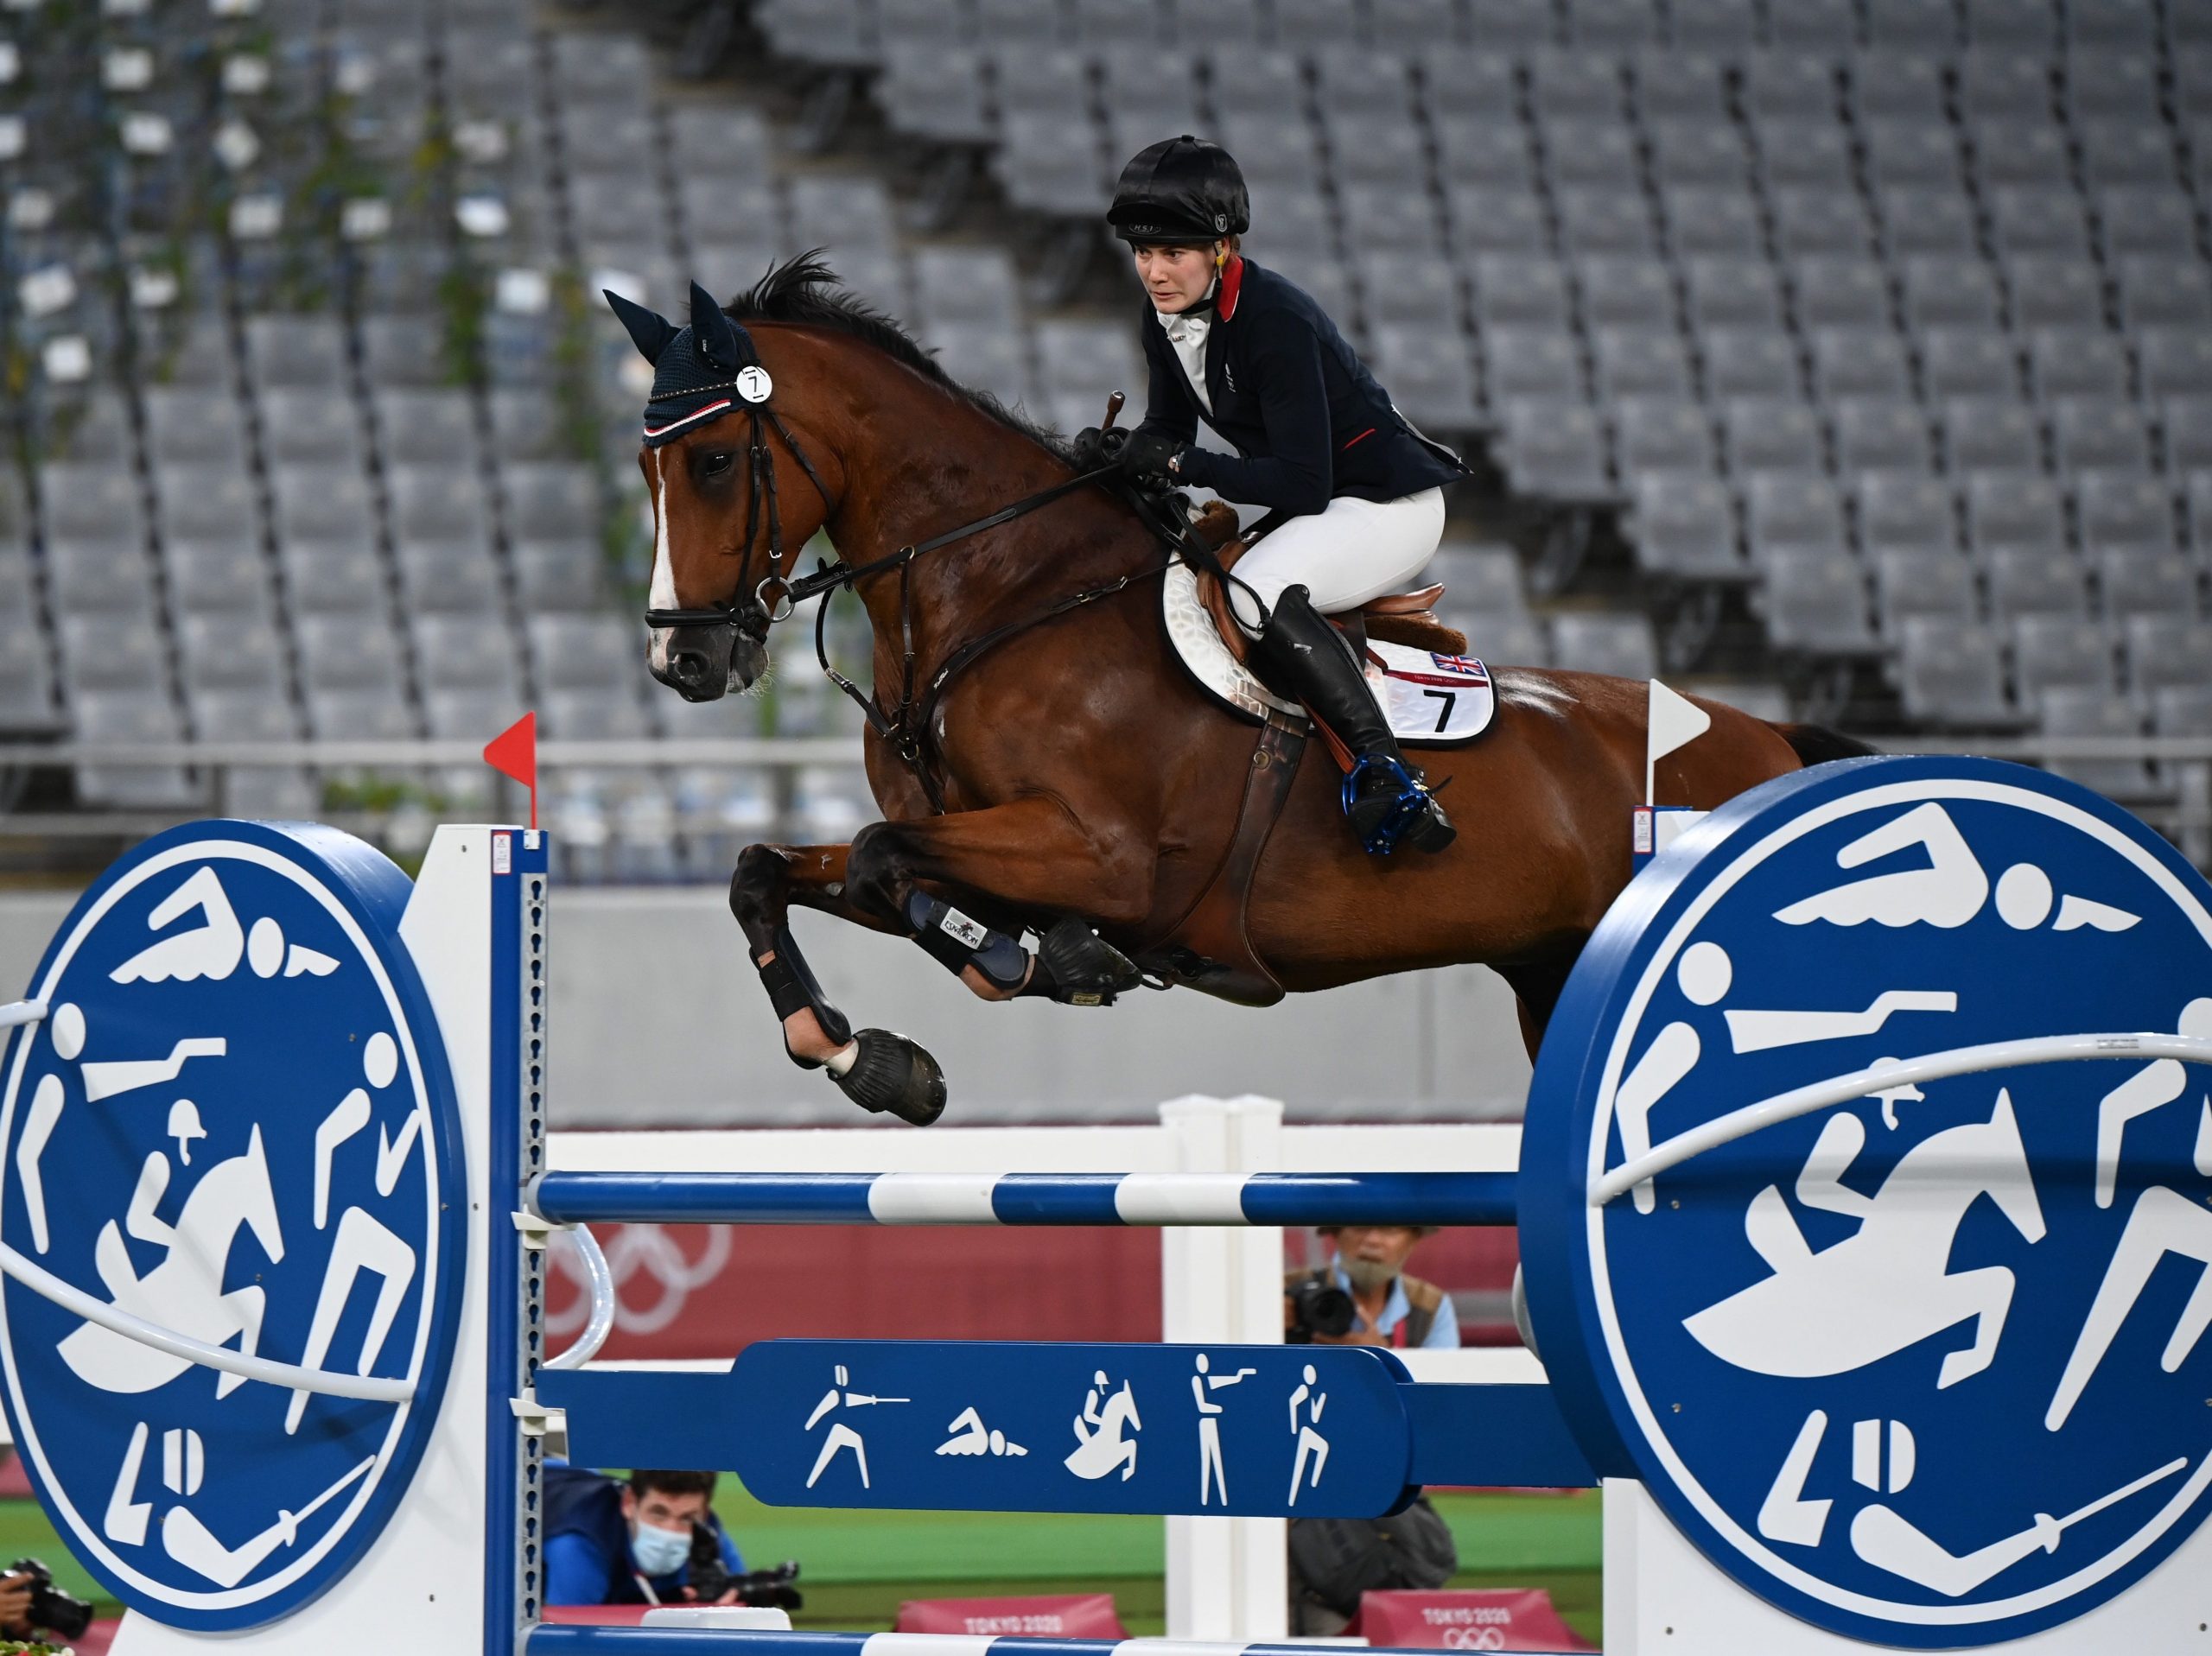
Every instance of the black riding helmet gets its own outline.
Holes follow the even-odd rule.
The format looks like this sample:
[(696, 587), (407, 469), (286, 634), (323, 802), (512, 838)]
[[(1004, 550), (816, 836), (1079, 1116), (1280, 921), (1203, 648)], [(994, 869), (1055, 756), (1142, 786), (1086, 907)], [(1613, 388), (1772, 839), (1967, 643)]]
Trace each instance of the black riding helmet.
[(1108, 219), (1115, 235), (1131, 244), (1206, 244), (1247, 232), (1249, 223), (1249, 199), (1245, 181), (1235, 160), (1218, 144), (1185, 134), (1150, 145), (1127, 163), (1118, 180)]

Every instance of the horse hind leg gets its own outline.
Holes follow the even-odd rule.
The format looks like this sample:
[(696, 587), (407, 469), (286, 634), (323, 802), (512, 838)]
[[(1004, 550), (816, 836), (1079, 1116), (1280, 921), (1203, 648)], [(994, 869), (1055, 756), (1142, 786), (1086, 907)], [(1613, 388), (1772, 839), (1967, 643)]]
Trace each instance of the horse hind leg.
[(1954, 1299), (1967, 1302), (1975, 1327), (1974, 1337), (1968, 1348), (1947, 1354), (1939, 1369), (1937, 1389), (1945, 1389), (1987, 1367), (1993, 1361), (2007, 1317), (2015, 1286), (2014, 1274), (2006, 1267), (1993, 1266), (1953, 1275), (1945, 1279)]
[(1536, 960), (1494, 968), (1516, 995), (1517, 1015), (1524, 1044), (1532, 1063), (1536, 1057), (1544, 1033), (1586, 937), (1580, 933)]

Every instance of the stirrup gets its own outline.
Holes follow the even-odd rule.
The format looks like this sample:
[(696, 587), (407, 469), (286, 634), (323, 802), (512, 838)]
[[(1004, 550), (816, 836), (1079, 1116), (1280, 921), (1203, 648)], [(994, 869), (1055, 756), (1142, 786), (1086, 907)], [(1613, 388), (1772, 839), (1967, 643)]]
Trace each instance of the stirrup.
[[(1431, 853), (1443, 850), (1457, 835), (1424, 781), (1395, 758), (1384, 752), (1358, 755), (1342, 783), (1342, 807), (1369, 854), (1388, 857), (1411, 834), (1415, 848)], [(1369, 794), (1363, 785), (1373, 774), (1379, 774), (1395, 795), (1387, 796), (1382, 789)], [(1381, 816), (1364, 827), (1361, 818), (1372, 816), (1378, 803), (1382, 806)]]

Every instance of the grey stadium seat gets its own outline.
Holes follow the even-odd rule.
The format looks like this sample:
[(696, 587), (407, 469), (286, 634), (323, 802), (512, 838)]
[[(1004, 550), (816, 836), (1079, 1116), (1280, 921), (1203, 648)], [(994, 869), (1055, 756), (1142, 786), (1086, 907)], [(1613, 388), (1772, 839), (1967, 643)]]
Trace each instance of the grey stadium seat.
[(1331, 175), (1339, 183), (1385, 183), (1416, 194), (1425, 194), (1427, 168), (1426, 148), (1420, 131), (1408, 119), (1372, 114), (1328, 113), (1325, 108), (1325, 124), (1331, 151)]
[(1904, 622), (1897, 665), (1899, 695), (1908, 717), (1935, 725), (1963, 727), (2003, 726), (2017, 722), (2018, 712), (2005, 693), (2001, 650), (1996, 634), (1986, 626), (1945, 618), (1920, 617)]
[(2009, 628), (2018, 699), (2028, 710), (2037, 710), (2049, 691), (2064, 688), (2110, 692), (2114, 682), (2113, 643), (2103, 625), (2082, 615), (2024, 614), (2013, 619)]
[(1657, 38), (1658, 17), (1653, 0), (1575, 0), (1571, 10), (1573, 38), (1576, 46), (1625, 49), (1650, 44)]
[(1655, 244), (1646, 200), (1641, 188), (1568, 185), (1555, 192), (1561, 247), (1569, 253), (1649, 253)]
[(1649, 122), (1645, 130), (1651, 147), (1652, 176), (1662, 185), (1739, 185), (1747, 175), (1749, 158), (1732, 124), (1694, 117), (1672, 117)]
[(2004, 263), (2012, 325), (2017, 328), (2032, 328), (2042, 326), (2101, 327), (2104, 309), (2103, 282), (2098, 270), (2085, 258), (2038, 254), (2008, 257)]
[(2199, 603), (2197, 577), (2177, 553), (2155, 547), (2118, 545), (2104, 549), (2090, 549), (2089, 560), (2105, 612), (2113, 618), (2145, 613), (2196, 613)]
[(1877, 197), (1878, 211), (1891, 254), (1925, 253), (1970, 255), (1978, 249), (1978, 232), (1972, 207), (1964, 194), (1955, 186), (1899, 185), (1882, 187)]
[(541, 614), (529, 618), (527, 630), (539, 684), (548, 689), (561, 688), (629, 695), (642, 665), (645, 639), (641, 626), (606, 614), (588, 615)]
[(387, 466), (385, 479), (394, 539), (415, 542), (484, 542), (489, 536), (490, 515), (484, 481), (473, 466), (466, 469), (447, 465), (405, 465)]
[(1603, 428), (1594, 410), (1579, 401), (1557, 398), (1516, 398), (1502, 403), (1498, 410), (1503, 427), (1501, 457), (1517, 492), (1559, 500), (1599, 501), (1612, 498), (1615, 491), (1607, 464)]
[(1581, 397), (1584, 394), (1580, 357), (1573, 335), (1562, 327), (1539, 326), (1503, 326), (1485, 328), (1484, 338), (1488, 394), (1493, 403), (1512, 397)]
[(1756, 39), (1756, 24), (1751, 0), (1673, 0), (1670, 13), (1675, 41), (1679, 47), (1731, 54), (1742, 54)]
[(1865, 256), (1872, 249), (1873, 232), (1865, 207), (1856, 193), (1840, 194), (1834, 188), (1814, 186), (1776, 188), (1768, 192), (1778, 248), (1786, 255), (1797, 256), (1822, 253)]
[(1461, 184), (1447, 192), (1447, 209), (1452, 228), (1452, 244), (1465, 257), (1492, 252), (1541, 253), (1548, 244), (1549, 227), (1541, 203), (1532, 190), (1522, 185)]
[[(1726, 69), (1723, 57), (1694, 49), (1645, 51), (1636, 57), (1630, 67), (1635, 104), (1641, 117), (1647, 122), (1661, 118), (1683, 118), (1724, 127), (1728, 123)], [(1681, 41), (1681, 7), (1676, 5), (1676, 37)]]
[(232, 538), (250, 543), (257, 535), (257, 492), (242, 467), (200, 464), (175, 464), (156, 467), (155, 485), (164, 536), (199, 539)]
[(2145, 397), (2160, 397), (2183, 393), (2196, 395), (2212, 394), (2212, 333), (2202, 328), (2158, 326), (2142, 329), (2136, 340)]
[(512, 464), (503, 468), (501, 481), (505, 504), (505, 520), (510, 534), (519, 539), (550, 539), (595, 533), (601, 509), (598, 485), (589, 467), (570, 463), (542, 462)]
[(2154, 692), (2152, 701), (2152, 728), (2159, 735), (2212, 736), (2212, 686), (2168, 687)]
[(1492, 111), (1455, 111), (1440, 117), (1435, 129), (1440, 175), (1446, 183), (1465, 182), (1532, 188), (1535, 178), (1534, 160), (1526, 135), (1517, 119)]
[(1527, 606), (1519, 559), (1510, 548), (1446, 540), (1420, 577), (1421, 583), (1440, 582), (1446, 585), (1446, 600), (1459, 607), (1488, 612), (1522, 611)]
[(1456, 329), (1441, 339), (1429, 328), (1382, 325), (1374, 330), (1376, 365), (1385, 383), (1390, 385), (1398, 405), (1414, 422), (1438, 432), (1456, 433), (1472, 429), (1478, 423), (1473, 374), (1465, 337)]
[(1897, 473), (1878, 473), (1860, 479), (1857, 491), (1860, 542), (1869, 553), (1900, 549), (1952, 555), (1956, 548), (1955, 504), (1948, 484), (1935, 478)]
[(1820, 422), (1810, 409), (1794, 397), (1756, 397), (1730, 398), (1722, 413), (1731, 470), (1741, 475), (1770, 469), (1816, 473), (1822, 469), (1823, 446)]
[(411, 619), (411, 638), (419, 678), (425, 692), (461, 689), (495, 692), (512, 696), (516, 693), (518, 679), (515, 657), (510, 650), (486, 646), (486, 631), (481, 615), (416, 615)]
[(2184, 257), (2194, 251), (2197, 230), (2196, 216), (2188, 197), (2176, 187), (2162, 186), (2113, 186), (2099, 192), (2095, 206), (2100, 244), (2107, 258), (2139, 253)]
[(1877, 327), (1887, 325), (1890, 314), (1887, 280), (1882, 265), (1873, 258), (1854, 255), (1815, 255), (1793, 260), (1789, 273), (1796, 313), (1800, 325), (1808, 327), (1841, 326)]
[(548, 735), (566, 740), (639, 740), (650, 735), (650, 727), (643, 705), (634, 697), (591, 691), (551, 690), (542, 696), (542, 724)]
[(137, 619), (150, 622), (154, 618), (154, 572), (140, 543), (114, 536), (48, 535), (44, 559), (50, 605), (57, 617), (80, 615)]
[[(1586, 324), (1599, 325), (1615, 323), (1671, 324), (1674, 315), (1674, 293), (1664, 268), (1649, 260), (1614, 256), (1593, 256), (1575, 261), (1576, 282), (1581, 298), (1581, 313)], [(1401, 263), (1387, 254), (1382, 262), (1387, 268)]]
[(2166, 465), (2172, 473), (2192, 472), (2212, 466), (2212, 394), (2165, 398), (2161, 405), (2161, 422), (2164, 434)]
[(1880, 647), (1868, 617), (1865, 583), (1857, 562), (1827, 549), (1806, 547), (1780, 547), (1759, 560), (1764, 574), (1757, 601), (1770, 644), (1778, 650), (1842, 656), (1878, 654)]
[(1885, 638), (1899, 638), (1906, 622), (1928, 616), (1961, 623), (1973, 623), (1979, 619), (1979, 602), (1971, 564), (1954, 554), (1913, 549), (1890, 549), (1875, 553), (1870, 562), (1873, 571), (1878, 630)]
[(2070, 184), (2063, 180), (2054, 185), (2016, 184), (1999, 186), (1989, 194), (1989, 207), (1995, 244), (2005, 254), (2014, 256), (2031, 254), (2063, 255), (2077, 260), (2088, 257), (2089, 233), (2080, 200)]
[(187, 687), (195, 689), (256, 690), (281, 703), (287, 696), (283, 648), (273, 622), (266, 615), (251, 619), (193, 613), (181, 618), (177, 627), (181, 675)]
[(1714, 467), (1715, 454), (1711, 429), (1703, 409), (1693, 398), (1658, 397), (1627, 397), (1616, 403), (1613, 410), (1618, 460), (1623, 472), (1629, 474), (1657, 470), (1710, 472)]
[(1618, 325), (1596, 328), (1592, 343), (1599, 382), (1609, 395), (1658, 394), (1685, 395), (1692, 390), (1689, 369), (1679, 334), (1671, 327)]
[(1979, 49), (1965, 55), (1958, 66), (1959, 103), (1963, 114), (1973, 123), (1993, 117), (2048, 119), (2052, 97), (2051, 60), (2047, 53)]
[[(386, 314), (365, 317), (359, 324), (363, 377), (372, 387), (409, 386), (429, 389), (448, 385), (457, 378), (457, 365), (452, 359), (442, 324), (428, 316)], [(626, 182), (620, 187), (631, 196), (638, 194), (634, 185)]]
[(315, 735), (326, 740), (404, 740), (422, 734), (409, 702), (390, 689), (309, 689), (307, 697), (308, 721)]
[(1745, 579), (1751, 572), (1738, 546), (1732, 504), (1726, 486), (1707, 474), (1656, 471), (1634, 479), (1633, 507), (1627, 526), (1639, 567), (1653, 574), (1688, 580), (1734, 581)]
[(2056, 553), (2067, 548), (2065, 503), (2058, 487), (2045, 478), (1982, 473), (1967, 479), (1966, 495), (1969, 542), (1979, 556), (2003, 547), (2029, 548)]
[(1009, 111), (1001, 115), (1001, 142), (992, 152), (992, 163), (1013, 204), (1065, 218), (1085, 215), (1104, 205), (1108, 198), (1095, 131), (1087, 121), (1071, 121), (1058, 111)]
[(1823, 477), (1794, 473), (1768, 473), (1751, 476), (1745, 492), (1745, 518), (1747, 536), (1753, 562), (1764, 566), (1776, 554), (1787, 550), (1814, 551), (1847, 563), (1850, 562), (1840, 503), (1834, 485)]
[(1894, 333), (1885, 327), (1839, 327), (1812, 329), (1811, 339), (1815, 379), (1824, 396), (1863, 395), (1909, 396), (1910, 381), (1902, 346)]
[(279, 548), (286, 603), (294, 614), (315, 612), (343, 615), (370, 608), (380, 610), (385, 600), (386, 583), (384, 565), (369, 529), (364, 524), (342, 539), (288, 539)]
[(249, 317), (244, 326), (249, 375), (256, 388), (295, 387), (329, 396), (350, 384), (350, 367), (343, 324), (338, 317), (267, 315)]
[[(180, 740), (183, 731), (176, 710), (164, 695), (149, 695), (140, 689), (118, 688), (75, 694), (71, 703), (76, 737), (88, 742), (165, 744)], [(180, 768), (79, 765), (74, 773), (78, 799), (86, 805), (178, 809), (196, 805), (205, 798), (205, 790)]]
[(1980, 396), (2018, 397), (2019, 378), (2016, 354), (2011, 338), (1996, 329), (1967, 326), (1932, 327), (1926, 332), (1920, 345), (1926, 390), (1931, 397)]
[(2203, 265), (2199, 261), (2137, 254), (2120, 260), (2119, 287), (2122, 314), (2131, 330), (2158, 324), (2202, 327), (2212, 323), (2212, 285), (2209, 287)]
[[(1927, 40), (1884, 37), (1878, 21), (1874, 50), (1859, 54), (1847, 63), (1847, 93), (1851, 105), (1862, 121), (1869, 117), (1929, 122), (1945, 120), (1945, 92), (1941, 58), (1929, 52)], [(1943, 0), (1920, 0), (1921, 3), (1948, 11)]]
[(1969, 42), (1975, 46), (2048, 55), (2056, 41), (2056, 26), (2054, 9), (2048, 0), (1967, 0), (1965, 10)]
[(44, 529), (48, 536), (118, 538), (141, 543), (143, 536), (143, 497), (138, 481), (128, 463), (49, 463), (40, 467), (39, 491)]
[(1485, 328), (1500, 325), (1539, 324), (1564, 327), (1568, 319), (1567, 276), (1559, 263), (1545, 255), (1481, 255), (1474, 261), (1474, 308)]
[(1923, 473), (1930, 468), (1933, 458), (1927, 424), (1916, 403), (1906, 397), (1852, 396), (1834, 399), (1833, 410), (1836, 462), (1840, 471), (1905, 470)]
[(1788, 119), (1766, 115), (1757, 118), (1752, 127), (1758, 172), (1770, 186), (1808, 188), (1840, 193), (1850, 191), (1853, 183), (1852, 153), (1844, 129), (1832, 118), (1810, 117), (1802, 111)]
[(251, 615), (268, 611), (271, 603), (270, 572), (258, 546), (223, 538), (207, 542), (170, 539), (164, 543), (163, 562), (171, 603), (178, 612)]
[(1988, 265), (1978, 257), (1920, 256), (1905, 259), (1903, 270), (1904, 308), (1909, 324), (1916, 330), (1933, 326), (1961, 325), (1996, 326), (2000, 316), (1998, 295)]
[(2073, 180), (2071, 156), (2065, 130), (2044, 111), (1974, 122), (1967, 133), (1974, 176), (1985, 191), (2019, 188), (2070, 194)]
[(423, 699), (429, 734), (433, 739), (475, 742), (487, 739), (511, 726), (528, 706), (518, 690), (454, 689), (427, 691)]
[(1425, 327), (1446, 335), (1461, 327), (1461, 302), (1458, 282), (1450, 268), (1441, 262), (1370, 257), (1362, 258), (1359, 265), (1365, 316), (1371, 326), (1388, 324)]
[(1333, 113), (1360, 111), (1408, 124), (1413, 118), (1413, 86), (1405, 57), (1394, 52), (1347, 48), (1340, 45), (1336, 49), (1316, 55), (1318, 86), (1317, 104)]
[(309, 691), (327, 690), (372, 691), (397, 695), (402, 682), (397, 640), (383, 617), (355, 614), (304, 615), (295, 623), (302, 683)]
[(332, 394), (327, 389), (285, 388), (265, 390), (259, 398), (262, 453), (264, 462), (272, 467), (298, 463), (318, 464), (344, 463), (358, 468), (365, 449), (359, 414), (350, 397)]
[(1720, 397), (1749, 396), (1796, 397), (1800, 390), (1800, 375), (1796, 346), (1791, 336), (1777, 329), (1754, 327), (1700, 329), (1700, 339), (1708, 390)]
[(798, 176), (791, 184), (790, 204), (794, 232), (801, 244), (839, 248), (888, 248), (895, 244), (890, 200), (880, 180), (836, 175)]
[(2200, 562), (2212, 563), (2212, 471), (2197, 470), (2189, 473), (2185, 485), (2186, 501), (2193, 546)]
[(1690, 314), (1700, 326), (1780, 325), (1782, 307), (1770, 266), (1763, 257), (1691, 257), (1685, 264)]
[(1559, 667), (1641, 680), (1653, 677), (1658, 671), (1658, 657), (1649, 619), (1643, 614), (1570, 612), (1554, 616), (1552, 627), (1554, 662)]
[[(1453, 54), (1465, 34), (1458, 0), (1369, 0), (1367, 10), (1370, 39), (1379, 48), (1417, 52)], [(1516, 25), (1525, 25), (1530, 14), (1528, 9), (1508, 4), (1496, 8), (1496, 15), (1485, 18), (1489, 34), (1504, 47), (1525, 42), (1514, 33)]]
[(1427, 191), (1408, 192), (1402, 184), (1348, 183), (1339, 187), (1338, 199), (1348, 246), (1383, 245), (1414, 254), (1441, 252), (1443, 241), (1439, 217)]
[(2160, 690), (2170, 688), (2212, 685), (2212, 624), (2188, 614), (2133, 615), (2124, 623), (2123, 641), (2130, 689), (2139, 703), (2148, 706)]
[(2056, 397), (2050, 404), (2055, 455), (2063, 469), (2105, 468), (2148, 469), (2150, 453), (2144, 421), (2133, 401), (2123, 397)]
[(0, 609), (0, 726), (44, 726), (53, 716), (53, 690), (47, 646), (35, 617), (25, 612)]
[(144, 681), (148, 663), (160, 659), (165, 647), (152, 621), (142, 615), (81, 613), (60, 616), (56, 630), (65, 684), (73, 705), (86, 690), (118, 689), (146, 695)]
[(2040, 428), (2031, 409), (2008, 396), (1967, 396), (1945, 398), (1941, 419), (1948, 468), (1961, 474), (1980, 471), (2037, 472), (2042, 466)]
[(992, 393), (1008, 406), (1025, 400), (1028, 393), (1028, 372), (1021, 345), (1002, 325), (963, 322), (936, 324), (930, 331), (930, 341), (943, 367), (961, 384)]
[(2080, 151), (2084, 177), (2094, 185), (2133, 184), (2174, 184), (2177, 176), (2171, 135), (2164, 121), (2145, 123), (2139, 116), (2076, 121), (2073, 128)]
[(995, 134), (990, 114), (982, 51), (969, 45), (912, 42), (889, 57), (874, 87), (875, 97), (893, 130), (944, 143), (986, 144)]
[(1136, 41), (1125, 41), (1095, 50), (1090, 56), (1100, 72), (1106, 108), (1118, 116), (1140, 117), (1165, 130), (1187, 130), (1198, 120), (1197, 84), (1190, 64), (1178, 57), (1163, 57), (1154, 47)]
[(2119, 337), (2101, 329), (2044, 328), (2033, 331), (2029, 342), (2031, 379), (2036, 395), (2045, 399), (2071, 396), (2125, 397), (2130, 393), (2127, 355)]
[(1859, 139), (1865, 152), (1868, 176), (1878, 185), (1957, 186), (1962, 182), (1958, 144), (1951, 124), (1939, 115), (1934, 119), (1873, 117), (1859, 122)]
[[(1088, 111), (1092, 102), (1090, 55), (1063, 46), (1009, 39), (994, 41), (995, 87), (997, 104), (1002, 111), (1045, 112)], [(1294, 107), (1297, 100), (1294, 85), (1287, 102)]]
[(488, 544), (481, 541), (402, 541), (394, 549), (405, 610), (410, 612), (450, 612), (481, 617), (499, 614), (504, 602), (499, 568)]
[(2149, 547), (2164, 552), (2177, 545), (2175, 504), (2163, 479), (2137, 473), (2086, 473), (2076, 480), (2075, 499), (2082, 545), (2092, 555), (2119, 545)]
[[(2050, 735), (2094, 736), (2129, 739), (2142, 734), (2142, 718), (2122, 697), (2107, 690), (2055, 688), (2042, 698), (2042, 721), (2044, 731)], [(2143, 759), (2052, 759), (2048, 769), (2088, 787), (2124, 800), (2155, 795), (2158, 786)]]
[(1745, 106), (1758, 117), (1803, 122), (1831, 119), (1835, 113), (1838, 89), (1834, 64), (1822, 54), (1804, 52), (1775, 51), (1747, 53), (1742, 65)]
[(1757, 255), (1762, 249), (1763, 234), (1753, 198), (1741, 188), (1695, 185), (1667, 186), (1662, 192), (1670, 243), (1681, 254)]
[(1581, 117), (1620, 119), (1623, 112), (1624, 88), (1617, 60), (1609, 54), (1570, 49), (1555, 49), (1531, 52), (1528, 60), (1531, 99), (1540, 116), (1548, 122), (1564, 117)]
[(1635, 136), (1623, 119), (1614, 117), (1605, 118), (1554, 118), (1548, 120), (1542, 130), (1548, 175), (1561, 184), (1635, 188), (1639, 178), (1639, 160)]
[(1778, 46), (1840, 54), (1858, 43), (1858, 18), (1850, 0), (1792, 0), (1792, 3), (1770, 14), (1770, 24)]
[(246, 462), (245, 433), (237, 402), (226, 390), (206, 390), (156, 385), (146, 388), (142, 397), (149, 460), (156, 462), (185, 462), (241, 466)]
[(473, 400), (466, 391), (452, 389), (385, 388), (373, 397), (380, 457), (386, 466), (400, 464), (427, 464), (449, 467), (474, 466), (480, 422)]
[(1999, 621), (2029, 614), (2086, 618), (2089, 609), (2085, 569), (2068, 554), (2039, 547), (1999, 548), (1983, 561), (1991, 612)]
[(588, 611), (599, 606), (606, 598), (603, 553), (595, 541), (579, 537), (552, 540), (520, 542), (512, 546), (512, 557), (518, 601), (526, 612)]

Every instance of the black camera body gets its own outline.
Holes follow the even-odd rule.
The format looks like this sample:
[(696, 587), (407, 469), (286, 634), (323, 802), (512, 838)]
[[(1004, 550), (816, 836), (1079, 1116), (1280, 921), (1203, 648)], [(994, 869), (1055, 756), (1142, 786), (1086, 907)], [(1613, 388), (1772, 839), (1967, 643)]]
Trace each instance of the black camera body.
[(73, 1640), (85, 1634), (93, 1617), (93, 1605), (54, 1588), (49, 1568), (35, 1558), (24, 1558), (8, 1564), (7, 1574), (30, 1577), (33, 1583), (25, 1619), (34, 1626), (52, 1631), (66, 1640)]
[(741, 1604), (795, 1610), (803, 1608), (803, 1597), (794, 1584), (801, 1570), (798, 1562), (787, 1561), (774, 1568), (734, 1575), (723, 1564), (719, 1532), (707, 1522), (694, 1520), (685, 1581), (699, 1603), (716, 1603), (734, 1587)]
[(1338, 1339), (1351, 1332), (1357, 1314), (1351, 1295), (1325, 1278), (1307, 1278), (1285, 1290), (1291, 1312), (1284, 1339), (1285, 1344), (1309, 1344), (1316, 1335)]

